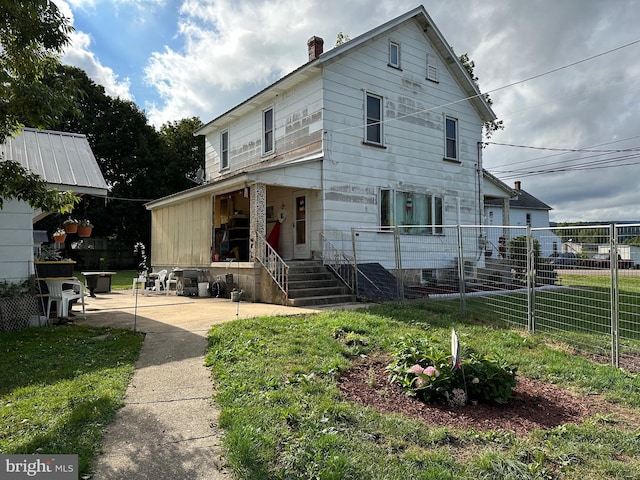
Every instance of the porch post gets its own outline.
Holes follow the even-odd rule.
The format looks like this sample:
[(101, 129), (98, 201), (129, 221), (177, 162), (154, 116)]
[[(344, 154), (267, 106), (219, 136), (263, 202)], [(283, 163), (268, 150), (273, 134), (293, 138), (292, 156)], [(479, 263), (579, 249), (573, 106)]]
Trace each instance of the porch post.
[(256, 243), (258, 239), (256, 232), (260, 234), (262, 238), (266, 238), (266, 184), (260, 183), (253, 183), (250, 188), (250, 246), (249, 261), (256, 261)]

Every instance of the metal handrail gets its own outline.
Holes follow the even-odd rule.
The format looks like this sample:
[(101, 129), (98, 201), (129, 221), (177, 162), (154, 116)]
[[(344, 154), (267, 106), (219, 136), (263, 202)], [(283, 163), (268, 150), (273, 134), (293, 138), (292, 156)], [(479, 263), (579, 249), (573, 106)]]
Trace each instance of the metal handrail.
[(323, 242), (322, 257), (323, 263), (331, 269), (342, 281), (349, 289), (353, 295), (357, 290), (357, 266), (355, 263), (354, 258), (347, 255), (341, 250), (336, 247), (331, 241), (327, 239), (324, 233), (319, 233)]
[(288, 301), (289, 267), (272, 246), (268, 243), (263, 235), (256, 231), (255, 257), (258, 261), (269, 274), (272, 278), (278, 287), (285, 295), (285, 305)]

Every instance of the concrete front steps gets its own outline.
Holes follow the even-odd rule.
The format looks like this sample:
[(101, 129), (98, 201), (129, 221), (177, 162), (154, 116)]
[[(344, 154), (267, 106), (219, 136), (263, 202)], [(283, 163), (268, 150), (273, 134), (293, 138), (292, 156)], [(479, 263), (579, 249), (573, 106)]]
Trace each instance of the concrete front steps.
[(356, 302), (356, 296), (349, 293), (348, 289), (323, 265), (321, 261), (291, 261), (286, 263), (289, 267), (289, 284), (288, 305), (300, 307), (304, 306), (325, 305)]

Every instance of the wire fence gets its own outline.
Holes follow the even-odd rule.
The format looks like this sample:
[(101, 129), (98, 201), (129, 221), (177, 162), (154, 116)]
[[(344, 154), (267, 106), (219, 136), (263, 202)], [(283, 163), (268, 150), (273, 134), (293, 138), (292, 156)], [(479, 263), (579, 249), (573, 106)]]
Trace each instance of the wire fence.
[[(640, 246), (634, 245), (636, 231), (640, 231), (640, 225), (591, 225), (551, 228), (530, 228), (518, 226), (409, 226), (378, 228), (354, 228), (352, 232), (353, 256), (359, 272), (357, 284), (359, 297), (380, 299), (380, 292), (387, 292), (386, 300), (436, 299), (466, 314), (543, 334), (553, 339), (560, 347), (580, 350), (596, 360), (604, 360), (631, 370), (640, 369)], [(393, 275), (387, 277), (375, 273), (380, 267)], [(390, 280), (394, 285), (382, 285)]]

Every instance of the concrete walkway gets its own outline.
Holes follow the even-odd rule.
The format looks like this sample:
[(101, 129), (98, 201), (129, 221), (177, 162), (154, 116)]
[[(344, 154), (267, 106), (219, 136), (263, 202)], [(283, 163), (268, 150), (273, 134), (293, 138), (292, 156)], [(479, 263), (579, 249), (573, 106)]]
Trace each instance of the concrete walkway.
[(206, 335), (212, 325), (248, 317), (311, 312), (316, 310), (255, 303), (236, 303), (225, 299), (167, 296), (154, 294), (133, 296), (130, 290), (97, 295), (97, 298), (86, 297), (87, 320), (77, 319), (77, 323), (135, 329), (145, 333), (145, 338), (132, 380), (127, 390), (124, 407), (118, 411), (103, 440), (102, 452), (93, 465), (93, 480), (135, 480), (139, 479), (204, 480), (229, 479), (233, 477), (226, 464), (221, 444), (221, 432), (218, 427), (218, 411), (212, 400), (214, 385), (209, 371), (204, 365), (204, 355), (207, 345)]

